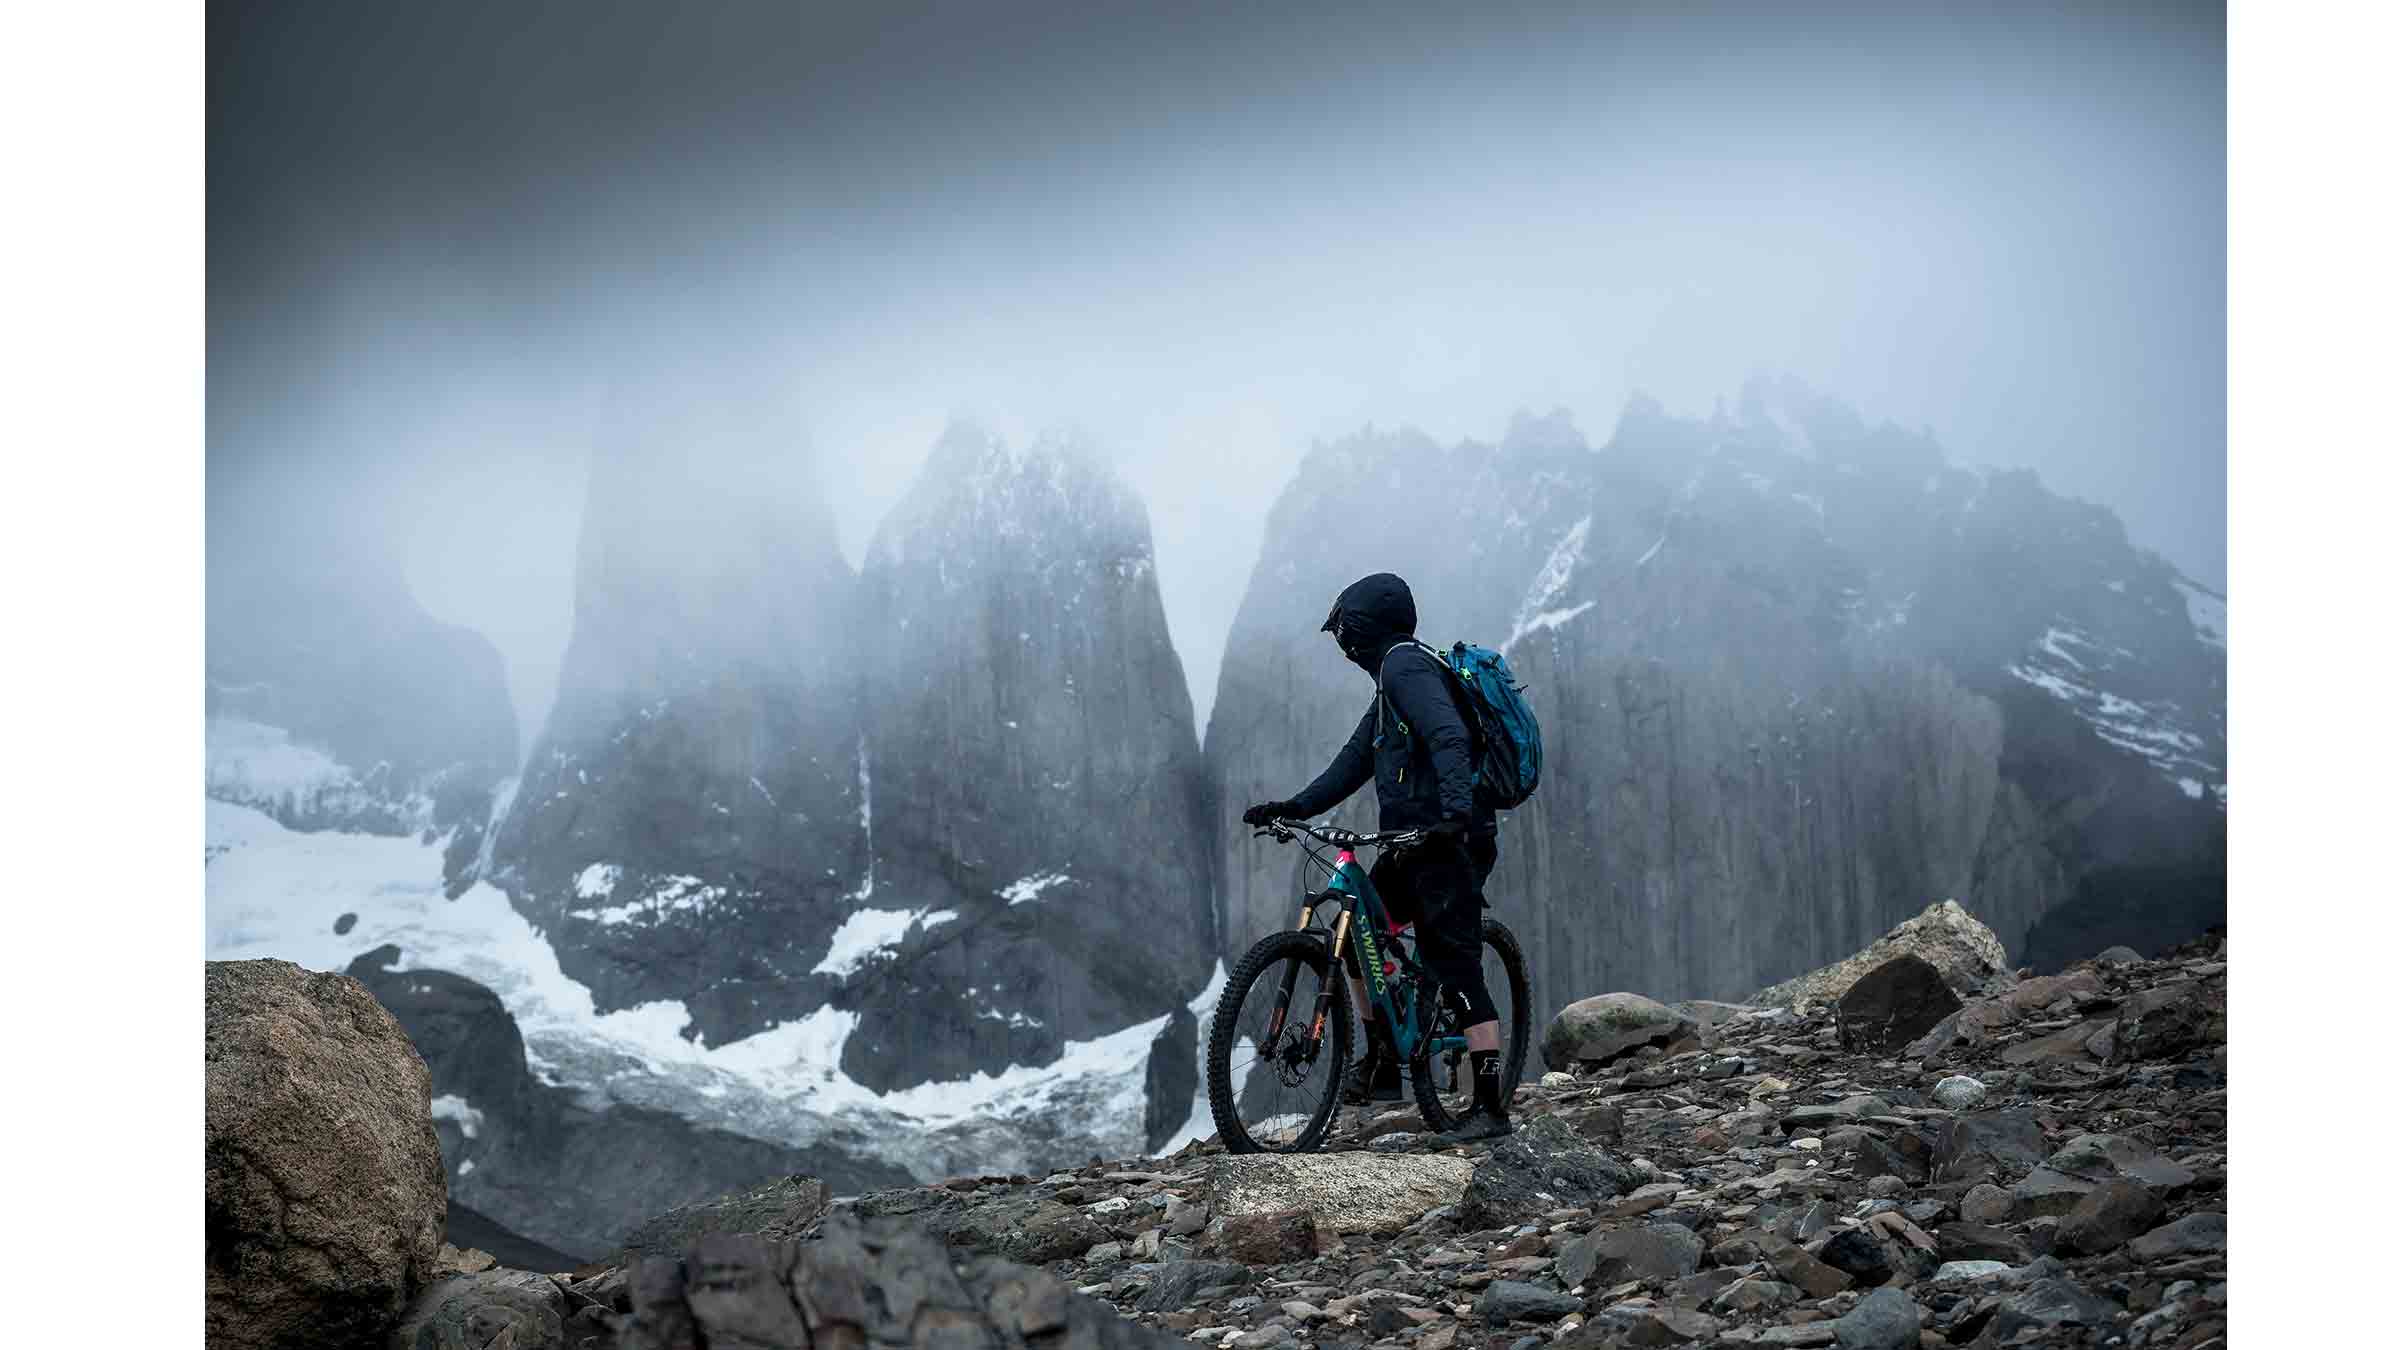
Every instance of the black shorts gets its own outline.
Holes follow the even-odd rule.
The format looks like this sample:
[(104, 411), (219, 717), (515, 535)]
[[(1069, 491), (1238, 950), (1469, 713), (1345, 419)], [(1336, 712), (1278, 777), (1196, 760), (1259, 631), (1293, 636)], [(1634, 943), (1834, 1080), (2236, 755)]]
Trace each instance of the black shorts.
[[(1482, 972), (1481, 913), (1485, 906), (1481, 890), (1497, 861), (1496, 839), (1487, 836), (1470, 838), (1462, 845), (1435, 843), (1378, 858), (1368, 876), (1395, 924), (1415, 924), (1419, 961), (1440, 980), (1446, 995), (1463, 1008), (1464, 1025), (1476, 1025), (1498, 1016)], [(1352, 975), (1360, 974), (1353, 943), (1344, 950)]]

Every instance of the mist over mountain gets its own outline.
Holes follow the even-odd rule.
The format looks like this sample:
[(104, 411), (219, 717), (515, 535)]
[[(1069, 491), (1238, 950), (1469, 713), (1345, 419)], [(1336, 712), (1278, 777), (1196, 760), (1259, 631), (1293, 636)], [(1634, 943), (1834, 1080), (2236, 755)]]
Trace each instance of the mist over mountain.
[(479, 822), (489, 813), (492, 789), (514, 769), (517, 731), (497, 651), (481, 634), (433, 619), (408, 592), (397, 567), (337, 536), (301, 543), (306, 531), (283, 535), (288, 551), (243, 562), (223, 554), (208, 569), (204, 666), (208, 795), (258, 808), (292, 828), (352, 830), (397, 835)]
[[(2223, 913), (2223, 603), (2129, 543), (2110, 512), (2046, 493), (2030, 474), (1956, 469), (1924, 435), (1866, 423), (1846, 407), (1791, 383), (1758, 381), (1707, 419), (1678, 418), (1637, 397), (1605, 445), (1590, 449), (1565, 415), (1520, 418), (1499, 443), (1441, 446), (1414, 432), (1368, 432), (1316, 448), (1280, 501), (1230, 645), (1206, 747), (1218, 783), (1226, 946), (1235, 952), (1287, 919), (1301, 864), (1291, 851), (1251, 840), (1235, 821), (1243, 803), (1285, 796), (1321, 768), (1371, 698), (1371, 688), (1317, 631), (1328, 598), (1354, 576), (1389, 568), (1417, 588), (1421, 637), (1504, 645), (1543, 719), (1549, 760), (1541, 793), (1504, 820), (1491, 903), (1527, 940), (1537, 990), (1639, 989), (1659, 997), (1735, 998), (1850, 951), (1934, 898), (1958, 896), (2019, 952), (2045, 915), (2165, 885), (2175, 897), (2145, 914), (2145, 944), (2184, 935)], [(1372, 822), (1363, 799), (1346, 816)]]

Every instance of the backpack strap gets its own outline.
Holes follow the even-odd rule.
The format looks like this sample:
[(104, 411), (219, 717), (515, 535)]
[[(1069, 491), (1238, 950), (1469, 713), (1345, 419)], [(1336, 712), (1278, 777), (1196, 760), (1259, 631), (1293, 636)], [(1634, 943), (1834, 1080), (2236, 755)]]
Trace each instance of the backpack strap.
[[(1378, 741), (1387, 732), (1391, 720), (1389, 699), (1384, 687), (1384, 681), (1390, 655), (1404, 645), (1412, 645), (1426, 653), (1446, 674), (1455, 706), (1459, 692), (1454, 674), (1439, 650), (1412, 635), (1387, 650), (1378, 666), (1376, 678), (1378, 705)], [(1471, 738), (1479, 734), (1475, 719), (1462, 707), (1459, 711), (1469, 727)]]

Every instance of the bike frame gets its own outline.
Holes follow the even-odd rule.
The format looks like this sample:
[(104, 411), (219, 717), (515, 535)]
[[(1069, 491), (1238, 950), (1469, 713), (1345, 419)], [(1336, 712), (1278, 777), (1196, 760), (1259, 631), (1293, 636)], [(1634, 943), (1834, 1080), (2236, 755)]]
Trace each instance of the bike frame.
[[(1333, 863), (1303, 846), (1310, 860), (1330, 873), (1326, 886), (1305, 898), (1295, 930), (1310, 931), (1320, 907), (1337, 901), (1341, 907), (1329, 937), (1328, 961), (1339, 970), (1346, 942), (1356, 940), (1368, 997), (1388, 1027), (1403, 1062), (1413, 1062), (1421, 1047), (1428, 1056), (1467, 1049), (1462, 1035), (1428, 1037), (1432, 984), (1401, 940), (1404, 931), (1392, 919), (1355, 852), (1356, 844), (1383, 842), (1384, 837), (1352, 835), (1289, 822), (1277, 834), (1304, 833), (1337, 850)], [(1299, 971), (1295, 965), (1283, 975), (1268, 1032), (1270, 1043), (1279, 1036), (1284, 1026)], [(1322, 1041), (1325, 1022), (1339, 984), (1329, 980), (1318, 996), (1309, 1031), (1311, 1054)]]

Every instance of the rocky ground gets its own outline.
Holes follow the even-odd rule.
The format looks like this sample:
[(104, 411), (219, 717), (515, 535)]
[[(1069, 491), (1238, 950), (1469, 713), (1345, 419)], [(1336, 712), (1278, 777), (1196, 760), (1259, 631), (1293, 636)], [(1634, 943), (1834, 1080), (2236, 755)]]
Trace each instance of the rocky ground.
[[(1041, 1177), (976, 1177), (828, 1202), (821, 1187), (794, 1183), (660, 1218), (639, 1246), (692, 1251), (690, 1260), (637, 1262), (632, 1253), (547, 1281), (546, 1299), (595, 1346), (613, 1328), (627, 1345), (807, 1344), (806, 1340), (729, 1339), (740, 1279), (699, 1297), (679, 1282), (731, 1269), (696, 1244), (745, 1233), (771, 1240), (753, 1259), (788, 1276), (751, 1281), (806, 1309), (802, 1255), (827, 1233), (931, 1231), (982, 1271), (994, 1259), (1028, 1265), (1161, 1335), (1232, 1350), (1537, 1350), (1546, 1344), (1900, 1347), (2051, 1345), (2199, 1348), (2224, 1343), (2226, 1319), (2224, 951), (2221, 938), (2152, 960), (2099, 960), (2040, 979), (2001, 974), (1904, 1044), (1859, 1006), (1891, 995), (1863, 978), (1839, 1001), (1790, 1008), (1694, 1003), (1660, 1011), (1652, 1041), (1567, 1072), (1532, 1070), (1517, 1096), (1518, 1135), (1492, 1144), (1444, 1151), (1422, 1134), (1412, 1106), (1352, 1112), (1324, 1154), (1232, 1157), (1205, 1141), (1168, 1158), (1105, 1162)], [(1006, 1326), (996, 1303), (974, 1341), (1049, 1342)], [(906, 1319), (865, 1339), (912, 1339)]]

